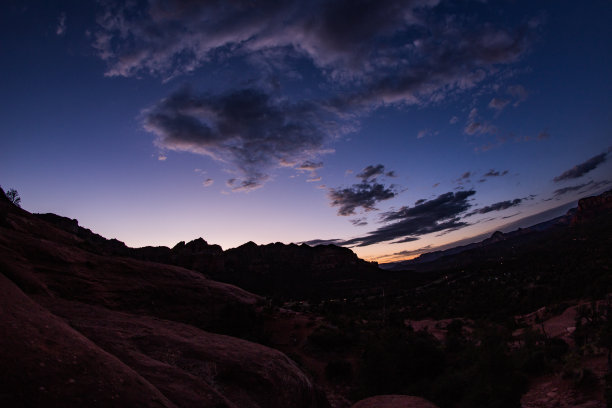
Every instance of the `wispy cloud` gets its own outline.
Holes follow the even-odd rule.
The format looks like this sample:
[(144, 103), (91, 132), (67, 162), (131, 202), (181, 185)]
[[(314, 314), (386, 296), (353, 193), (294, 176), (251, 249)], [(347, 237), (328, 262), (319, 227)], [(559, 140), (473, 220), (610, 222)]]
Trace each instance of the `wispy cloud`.
[(573, 192), (578, 191), (583, 194), (589, 192), (594, 191), (598, 189), (608, 185), (612, 183), (612, 181), (608, 180), (604, 180), (597, 182), (591, 180), (589, 182), (567, 187), (562, 188), (558, 189), (553, 192), (553, 198), (558, 198), (569, 193)]
[(58, 23), (56, 29), (56, 34), (57, 36), (61, 36), (65, 34), (67, 28), (66, 23), (66, 14), (67, 13), (63, 12), (59, 15), (58, 19)]
[(525, 87), (521, 85), (512, 85), (507, 88), (507, 90), (508, 94), (512, 96), (514, 99), (513, 106), (516, 107), (520, 105), (522, 103), (528, 99), (529, 93)]
[(486, 174), (485, 172), (484, 177), (498, 177), (506, 175), (510, 171), (506, 170), (502, 171), (502, 172), (492, 169), (490, 169)]
[(513, 207), (519, 206), (525, 199), (523, 198), (518, 198), (511, 200), (507, 200), (499, 202), (477, 209), (465, 215), (469, 216), (477, 214), (484, 214), (496, 211), (501, 211)]
[(497, 97), (495, 97), (489, 102), (488, 107), (497, 111), (500, 112), (510, 103), (510, 101), (506, 99), (502, 99)]
[(605, 152), (592, 157), (586, 161), (577, 165), (566, 171), (561, 174), (553, 179), (556, 182), (573, 179), (579, 178), (593, 170), (606, 161), (607, 156), (609, 152)]
[(475, 107), (470, 112), (468, 116), (468, 120), (464, 129), (464, 133), (471, 135), (493, 134), (497, 133), (497, 128), (490, 123), (479, 118), (478, 111)]

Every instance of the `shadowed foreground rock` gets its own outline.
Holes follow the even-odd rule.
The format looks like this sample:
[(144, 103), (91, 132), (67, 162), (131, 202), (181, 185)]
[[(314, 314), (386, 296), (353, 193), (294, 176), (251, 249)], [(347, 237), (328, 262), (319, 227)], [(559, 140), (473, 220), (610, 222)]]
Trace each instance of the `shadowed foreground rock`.
[(384, 395), (380, 396), (375, 396), (360, 401), (353, 405), (352, 408), (437, 408), (437, 406), (422, 398), (412, 396), (400, 395)]
[(250, 336), (256, 319), (259, 297), (236, 287), (206, 279), (202, 274), (178, 267), (95, 253), (81, 247), (82, 238), (39, 219), (9, 203), (0, 190), (0, 338), (0, 407), (214, 407), (308, 408), (327, 407), (327, 401), (300, 369), (279, 351), (241, 339), (221, 334), (236, 331), (238, 335)]

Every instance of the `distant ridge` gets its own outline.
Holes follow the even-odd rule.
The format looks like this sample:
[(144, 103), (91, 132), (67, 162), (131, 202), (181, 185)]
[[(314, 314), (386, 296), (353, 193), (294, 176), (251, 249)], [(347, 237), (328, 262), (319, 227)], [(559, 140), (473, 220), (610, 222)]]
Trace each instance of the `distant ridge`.
[[(441, 264), (427, 265), (446, 257), (450, 257), (471, 250), (483, 248), (505, 241), (511, 241), (510, 245), (524, 237), (548, 231), (552, 229), (564, 228), (581, 223), (608, 212), (612, 209), (612, 189), (599, 195), (582, 198), (578, 202), (577, 207), (571, 208), (563, 215), (523, 228), (519, 227), (515, 230), (507, 232), (497, 231), (484, 240), (443, 250), (429, 252), (411, 260), (380, 264), (381, 269), (393, 271), (409, 270), (418, 271), (426, 271), (440, 268)], [(542, 217), (540, 213), (528, 218)]]
[(117, 239), (107, 239), (79, 225), (77, 220), (48, 213), (33, 215), (65, 231), (75, 235), (81, 239), (80, 248), (107, 255), (120, 256), (178, 266), (200, 272), (213, 279), (235, 285), (258, 294), (283, 298), (301, 298), (326, 295), (340, 294), (350, 290), (369, 287), (373, 282), (377, 282), (385, 272), (378, 268), (377, 264), (362, 260), (348, 248), (332, 245), (321, 245), (315, 246), (275, 243), (260, 245), (251, 242), (224, 251), (219, 245), (209, 244), (201, 238), (185, 243), (183, 240), (171, 248), (163, 246), (155, 247), (130, 248)]

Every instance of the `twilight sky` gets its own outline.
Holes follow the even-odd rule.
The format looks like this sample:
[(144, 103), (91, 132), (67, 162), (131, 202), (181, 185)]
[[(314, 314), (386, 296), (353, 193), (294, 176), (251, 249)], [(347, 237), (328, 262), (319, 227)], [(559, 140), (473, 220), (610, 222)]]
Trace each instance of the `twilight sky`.
[(80, 224), (104, 236), (123, 240), (128, 246), (166, 245), (201, 237), (226, 249), (248, 242), (329, 242), (349, 246), (362, 258), (381, 261), (398, 260), (498, 229), (527, 217), (561, 206), (612, 187), (612, 2), (608, 0), (578, 1), (395, 0), (283, 1), (145, 0), (51, 1), (5, 0), (0, 7), (0, 90), (0, 185), (19, 190), (24, 208), (32, 212), (53, 212), (79, 220)]

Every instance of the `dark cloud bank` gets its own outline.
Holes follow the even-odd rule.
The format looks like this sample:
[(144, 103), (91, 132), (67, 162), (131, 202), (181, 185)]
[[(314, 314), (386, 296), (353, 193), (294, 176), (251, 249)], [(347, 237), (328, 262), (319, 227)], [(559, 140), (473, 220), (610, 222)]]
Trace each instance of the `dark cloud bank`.
[(468, 224), (460, 220), (460, 215), (470, 208), (469, 198), (476, 193), (474, 190), (443, 194), (434, 199), (425, 201), (413, 207), (403, 207), (396, 211), (387, 212), (383, 213), (381, 221), (387, 224), (371, 232), (364, 236), (344, 241), (342, 245), (353, 246), (365, 246), (383, 242), (395, 240), (394, 243), (410, 242), (418, 239), (418, 236), (430, 233), (463, 227)]
[[(382, 105), (402, 106), (438, 102), (453, 94), (477, 87), (499, 74), (501, 66), (515, 62), (527, 51), (537, 23), (532, 21), (516, 28), (489, 24), (472, 24), (469, 17), (475, 10), (470, 7), (445, 7), (438, 0), (338, 1), (258, 1), (206, 2), (176, 0), (128, 2), (107, 0), (103, 2), (93, 45), (108, 67), (106, 75), (132, 77), (151, 75), (165, 80), (194, 71), (204, 66), (238, 58), (253, 69), (244, 70), (243, 83), (255, 84), (248, 89), (224, 91), (217, 95), (196, 95), (181, 91), (161, 101), (146, 113), (145, 128), (155, 134), (157, 143), (163, 149), (188, 151), (209, 156), (232, 167), (238, 174), (229, 184), (236, 190), (247, 190), (261, 186), (269, 178), (274, 167), (291, 166), (298, 169), (301, 161), (310, 160), (314, 163), (325, 150), (324, 146), (338, 135), (354, 129), (360, 117)], [(299, 69), (307, 64), (321, 75), (326, 95), (315, 101), (310, 95), (293, 95), (291, 103), (262, 84), (270, 78), (300, 77)], [(369, 195), (378, 200), (391, 196), (387, 189), (369, 184), (341, 193), (340, 202)], [(494, 126), (477, 119), (475, 111), (464, 131), (469, 134), (494, 133)], [(524, 97), (525, 89), (515, 88), (509, 93), (516, 101)], [(500, 109), (504, 103), (499, 99), (492, 105)], [(343, 213), (354, 211), (349, 205)]]
[(237, 169), (237, 176), (227, 182), (235, 190), (247, 190), (259, 187), (268, 179), (269, 170), (277, 166), (293, 167), (299, 170), (314, 171), (322, 167), (322, 162), (314, 162), (311, 158), (322, 154), (328, 135), (333, 132), (330, 123), (320, 121), (322, 114), (315, 105), (304, 103), (293, 104), (283, 100), (279, 100), (257, 89), (246, 89), (221, 95), (197, 95), (186, 88), (159, 102), (144, 114), (144, 128), (157, 135), (156, 144), (163, 149), (190, 152), (205, 155), (229, 164)]

